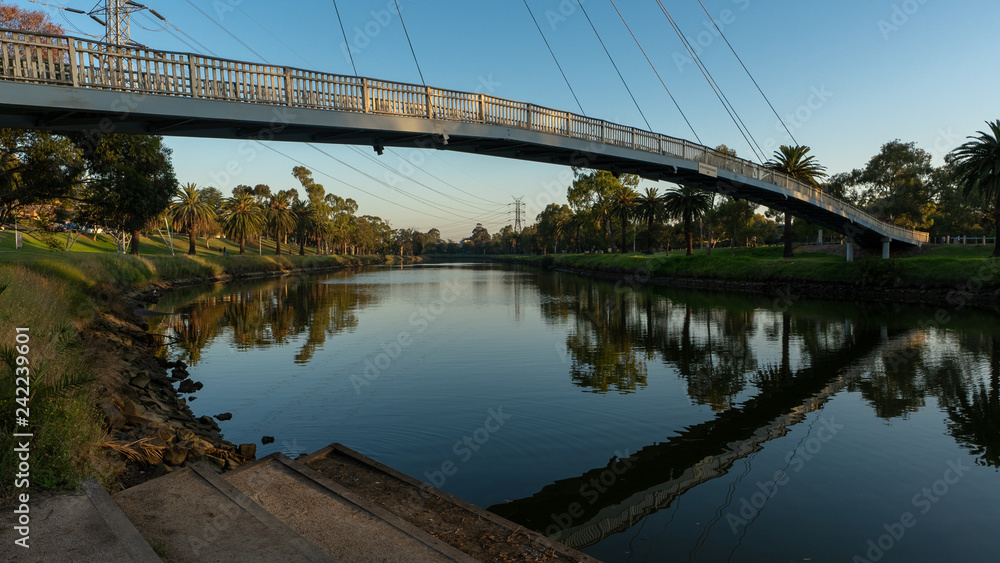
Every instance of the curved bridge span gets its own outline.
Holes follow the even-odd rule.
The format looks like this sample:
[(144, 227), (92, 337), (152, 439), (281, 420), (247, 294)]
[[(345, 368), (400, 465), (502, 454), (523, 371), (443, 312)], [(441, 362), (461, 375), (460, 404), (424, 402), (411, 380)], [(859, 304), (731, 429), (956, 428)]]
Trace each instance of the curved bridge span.
[(917, 246), (929, 241), (927, 233), (891, 225), (851, 205), (782, 174), (689, 141), (558, 110), (479, 94), (188, 54), (120, 46), (64, 36), (25, 33), (0, 29), (0, 127), (70, 131), (91, 131), (362, 145), (432, 148), (636, 174), (647, 179), (684, 184), (738, 197), (798, 216), (863, 244), (894, 241)]

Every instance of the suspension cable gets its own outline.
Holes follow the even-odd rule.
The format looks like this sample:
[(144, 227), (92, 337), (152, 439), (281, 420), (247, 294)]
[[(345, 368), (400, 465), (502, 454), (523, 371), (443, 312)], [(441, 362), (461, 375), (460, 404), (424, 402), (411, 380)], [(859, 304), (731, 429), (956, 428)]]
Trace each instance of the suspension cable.
[(586, 112), (584, 111), (580, 102), (573, 88), (546, 37), (526, 0), (523, 0), (524, 4), (550, 53), (554, 60), (582, 114), (586, 117)]
[(692, 132), (699, 144), (703, 144), (700, 138), (685, 114), (672, 94), (644, 49), (633, 32), (615, 3), (614, 0), (610, 0), (612, 5), (618, 14), (621, 20), (637, 45), (650, 66), (673, 103)]
[(260, 54), (249, 45), (231, 32), (227, 28), (211, 17), (190, 0), (185, 0), (188, 4), (200, 13), (207, 19), (211, 21), (213, 24), (235, 40), (245, 48), (254, 54), (262, 61), (267, 62), (267, 58)]
[(763, 162), (765, 158), (760, 155), (764, 152), (759, 150), (759, 145), (755, 148), (756, 140), (751, 141), (752, 137), (749, 131), (745, 130), (745, 126), (742, 121), (718, 86), (697, 54), (693, 49), (670, 14), (660, 0), (656, 0), (661, 10), (664, 14), (681, 41), (721, 103), (737, 127), (752, 151), (759, 162)]
[(333, 5), (341, 28), (345, 43), (345, 47), (350, 59), (355, 76), (359, 76), (349, 41), (346, 34), (346, 30), (343, 23), (336, 0), (333, 0)]
[(702, 0), (697, 0), (715, 27), (745, 71), (766, 102), (789, 136), (796, 145), (798, 144), (789, 128), (778, 114), (771, 102), (748, 69), (723, 32), (702, 2)]
[(426, 83), (413, 46), (412, 42), (408, 33), (402, 13), (399, 7), (398, 0), (394, 0), (397, 13), (398, 14), (408, 43), (419, 75), (420, 75), (421, 82), (426, 88)]
[(652, 128), (648, 120), (642, 110), (614, 60), (585, 8), (583, 3), (579, 3), (583, 13), (590, 24), (602, 47), (603, 48), (635, 105), (647, 127), (648, 130), (652, 131)]

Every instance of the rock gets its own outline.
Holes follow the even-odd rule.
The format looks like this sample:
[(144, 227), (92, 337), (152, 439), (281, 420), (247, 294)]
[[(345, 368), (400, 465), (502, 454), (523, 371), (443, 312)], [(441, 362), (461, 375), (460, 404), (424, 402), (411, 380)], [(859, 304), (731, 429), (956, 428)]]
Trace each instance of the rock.
[(153, 477), (159, 477), (173, 471), (171, 467), (163, 463), (159, 463), (152, 466), (150, 472)]
[(273, 443), (276, 439), (272, 436), (263, 436), (261, 440), (261, 443), (266, 445), (267, 444)]
[(256, 444), (249, 443), (245, 443), (238, 446), (238, 451), (239, 455), (247, 459), (256, 459)]
[(182, 442), (194, 440), (197, 437), (194, 432), (186, 428), (179, 428), (175, 430), (175, 432), (178, 442)]
[(195, 385), (193, 381), (188, 379), (181, 382), (177, 389), (179, 393), (192, 393), (196, 391)]
[(144, 410), (132, 400), (124, 399), (121, 411), (127, 424), (137, 425), (143, 423), (146, 419)]
[(227, 458), (226, 461), (226, 469), (230, 470), (238, 468), (241, 464), (231, 459)]
[(215, 430), (220, 430), (220, 428), (215, 420), (211, 417), (206, 415), (198, 418), (197, 420), (199, 423), (207, 427), (211, 428)]
[(213, 444), (205, 440), (198, 438), (184, 443), (183, 447), (187, 448), (190, 457), (197, 457), (205, 455), (211, 450), (216, 449)]
[(171, 377), (176, 380), (183, 380), (188, 378), (190, 374), (185, 370), (178, 368), (176, 368), (171, 371)]
[(163, 458), (163, 463), (175, 466), (182, 464), (188, 457), (188, 450), (178, 445), (172, 445), (165, 451)]
[(223, 413), (216, 415), (214, 417), (220, 421), (226, 421), (231, 420), (233, 416), (231, 413), (227, 412)]
[(109, 402), (102, 402), (101, 407), (107, 420), (110, 428), (116, 430), (124, 428), (127, 422), (125, 417), (117, 406)]

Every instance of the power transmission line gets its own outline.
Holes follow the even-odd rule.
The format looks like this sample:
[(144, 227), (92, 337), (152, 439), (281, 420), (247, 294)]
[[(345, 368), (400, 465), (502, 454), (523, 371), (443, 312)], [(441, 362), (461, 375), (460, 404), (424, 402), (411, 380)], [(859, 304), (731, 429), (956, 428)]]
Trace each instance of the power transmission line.
[(525, 205), (522, 201), (524, 196), (518, 198), (514, 198), (514, 202), (507, 205), (514, 205), (515, 220), (514, 225), (514, 232), (519, 233), (522, 227), (521, 220), (522, 211)]

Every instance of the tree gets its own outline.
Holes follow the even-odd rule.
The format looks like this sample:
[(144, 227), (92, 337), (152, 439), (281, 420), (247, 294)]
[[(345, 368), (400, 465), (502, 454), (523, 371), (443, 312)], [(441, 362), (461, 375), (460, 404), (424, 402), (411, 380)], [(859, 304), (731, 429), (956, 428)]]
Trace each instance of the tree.
[(84, 162), (77, 147), (65, 137), (44, 132), (9, 129), (0, 129), (0, 224), (5, 224), (13, 213), (25, 206), (48, 202), (54, 199), (66, 198), (74, 193), (74, 188), (84, 171)]
[(647, 253), (652, 254), (654, 250), (653, 225), (663, 220), (666, 214), (663, 200), (659, 193), (657, 188), (653, 188), (647, 187), (642, 195), (637, 196), (635, 212), (639, 218), (645, 219), (647, 228), (646, 232), (647, 244)]
[(301, 200), (296, 198), (292, 201), (291, 210), (295, 218), (294, 231), (299, 244), (299, 250), (298, 255), (303, 256), (305, 253), (305, 245), (307, 238), (313, 230), (314, 217), (307, 202)]
[(621, 247), (620, 251), (624, 254), (627, 250), (626, 245), (627, 224), (631, 216), (637, 195), (632, 187), (625, 185), (621, 185), (612, 192), (612, 209), (614, 213), (620, 219), (621, 231)]
[(487, 245), (491, 242), (491, 238), (486, 228), (481, 223), (477, 223), (470, 238), (474, 247), (477, 251), (481, 250), (483, 254), (485, 254)]
[[(802, 145), (792, 146), (782, 145), (774, 154), (773, 159), (764, 164), (769, 168), (783, 173), (805, 184), (818, 187), (818, 181), (826, 176), (824, 167), (818, 163), (813, 155), (808, 155), (810, 148)], [(793, 258), (792, 240), (793, 236), (792, 223), (792, 213), (785, 211), (785, 239), (784, 258)]]
[(913, 142), (905, 143), (895, 140), (882, 145), (879, 153), (870, 160), (863, 169), (851, 171), (848, 185), (857, 190), (858, 203), (868, 211), (895, 224), (911, 228), (930, 228), (929, 217), (933, 209), (933, 191), (931, 155), (925, 151), (917, 148)]
[(670, 216), (683, 220), (684, 229), (687, 246), (687, 255), (693, 255), (693, 235), (692, 226), (694, 219), (704, 214), (709, 208), (711, 203), (709, 194), (696, 188), (688, 186), (683, 186), (677, 189), (669, 190), (664, 196), (664, 206), (666, 211)]
[(0, 3), (0, 28), (43, 33), (60, 35), (65, 33), (64, 29), (60, 26), (53, 23), (45, 12), (33, 10), (27, 10), (17, 7)]
[(208, 202), (201, 199), (201, 190), (193, 183), (187, 183), (179, 189), (174, 197), (174, 201), (170, 209), (175, 228), (187, 230), (189, 237), (189, 246), (188, 255), (196, 256), (196, 235), (198, 230), (206, 228), (213, 220), (215, 216), (215, 211)]
[(1000, 257), (1000, 120), (987, 122), (990, 132), (977, 131), (978, 137), (970, 136), (970, 140), (955, 150), (955, 163), (957, 175), (966, 195), (980, 195), (993, 205), (994, 224), (997, 228), (994, 249), (992, 257)]
[(752, 203), (746, 200), (739, 200), (735, 198), (728, 198), (717, 208), (717, 216), (720, 222), (729, 235), (731, 240), (731, 248), (734, 254), (736, 242), (740, 230), (746, 231), (748, 224), (754, 215)]
[(932, 174), (932, 190), (935, 195), (934, 211), (930, 218), (932, 225), (931, 235), (935, 236), (956, 235), (986, 236), (994, 229), (994, 215), (992, 202), (978, 192), (966, 193), (958, 177), (955, 162), (955, 153), (945, 155), (945, 165), (934, 170)]
[(246, 240), (255, 236), (263, 229), (265, 218), (264, 212), (253, 196), (247, 193), (239, 193), (225, 202), (224, 209), (224, 218), (223, 229), (227, 237), (233, 240), (239, 240), (240, 247), (239, 254), (244, 256)]
[(177, 192), (178, 185), (170, 159), (171, 150), (164, 146), (162, 136), (109, 134), (94, 138), (77, 134), (75, 138), (83, 151), (90, 173), (86, 186), (85, 202), (94, 224), (108, 225), (120, 235), (120, 250), (124, 251), (125, 239), (131, 237), (131, 254), (139, 255), (139, 232), (169, 206), (172, 198)]
[(274, 231), (276, 243), (275, 255), (281, 255), (283, 251), (281, 247), (283, 236), (295, 228), (296, 222), (296, 215), (292, 208), (293, 202), (291, 198), (291, 194), (287, 191), (281, 191), (276, 194), (271, 195), (266, 212), (266, 218), (268, 226)]
[(568, 205), (562, 205), (551, 203), (539, 214), (536, 217), (539, 242), (544, 252), (551, 246), (553, 253), (558, 253), (559, 241), (565, 230), (572, 213)]

